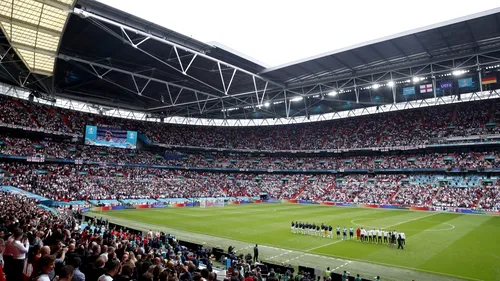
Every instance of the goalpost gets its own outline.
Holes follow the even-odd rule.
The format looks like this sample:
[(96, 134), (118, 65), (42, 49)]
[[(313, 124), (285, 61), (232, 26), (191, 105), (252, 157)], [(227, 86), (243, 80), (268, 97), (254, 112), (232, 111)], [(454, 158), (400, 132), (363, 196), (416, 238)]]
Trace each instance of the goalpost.
[(222, 198), (200, 198), (200, 208), (217, 207), (224, 207), (224, 199)]

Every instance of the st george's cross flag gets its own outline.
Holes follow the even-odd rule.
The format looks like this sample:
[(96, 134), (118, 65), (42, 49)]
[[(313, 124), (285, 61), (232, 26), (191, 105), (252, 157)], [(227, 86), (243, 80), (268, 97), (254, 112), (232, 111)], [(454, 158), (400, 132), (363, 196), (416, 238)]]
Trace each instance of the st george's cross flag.
[(420, 85), (420, 93), (428, 93), (432, 92), (433, 88), (432, 84), (427, 84), (425, 85)]

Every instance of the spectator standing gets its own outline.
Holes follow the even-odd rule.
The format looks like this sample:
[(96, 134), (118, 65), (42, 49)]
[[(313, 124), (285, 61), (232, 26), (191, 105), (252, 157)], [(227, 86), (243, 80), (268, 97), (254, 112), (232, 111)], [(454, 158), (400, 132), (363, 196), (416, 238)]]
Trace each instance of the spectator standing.
[(80, 270), (81, 263), (81, 259), (78, 257), (74, 257), (71, 261), (70, 259), (70, 263), (74, 268), (74, 273), (72, 278), (71, 281), (85, 281), (85, 275)]
[(72, 281), (72, 279), (74, 275), (74, 267), (70, 265), (66, 265), (61, 268), (60, 273), (58, 280), (59, 281)]
[(29, 250), (29, 242), (26, 236), (20, 228), (16, 228), (11, 236), (8, 240), (6, 244), (6, 249), (12, 257), (10, 264), (6, 264), (7, 267), (9, 267), (9, 273), (7, 276), (7, 281), (23, 281), (23, 273), (26, 256)]
[(45, 255), (47, 256), (42, 256), (39, 260), (38, 258), (37, 264), (38, 272), (34, 272), (34, 277), (31, 279), (34, 281), (50, 281), (49, 273), (53, 271), (55, 267), (55, 256), (51, 255)]
[(3, 254), (5, 247), (5, 243), (3, 239), (4, 238), (0, 238), (0, 281), (6, 281), (5, 276), (3, 270), (4, 265)]
[(98, 281), (113, 281), (113, 277), (119, 273), (121, 268), (121, 265), (119, 261), (117, 260), (109, 260), (106, 264), (105, 266), (106, 272), (98, 278)]
[(254, 262), (258, 262), (259, 251), (257, 243), (254, 248)]

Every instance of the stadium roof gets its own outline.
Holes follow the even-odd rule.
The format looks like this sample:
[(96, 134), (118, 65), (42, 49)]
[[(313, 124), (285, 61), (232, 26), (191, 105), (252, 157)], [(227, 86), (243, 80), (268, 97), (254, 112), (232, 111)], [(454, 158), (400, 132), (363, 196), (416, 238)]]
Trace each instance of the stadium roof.
[(73, 7), (74, 0), (12, 0), (10, 1), (0, 1), (0, 26), (4, 34), (7, 38), (11, 46), (22, 60), (31, 72), (51, 76), (53, 73), (55, 59), (61, 36), (69, 13)]
[[(62, 97), (112, 107), (149, 112), (154, 117), (183, 116), (206, 118), (277, 118), (330, 113), (345, 110), (432, 97), (432, 93), (410, 97), (401, 95), (400, 90), (416, 75), (426, 83), (459, 68), (477, 73), (477, 68), (500, 64), (500, 8), (369, 42), (278, 67), (267, 68), (258, 62), (217, 43), (207, 44), (92, 0), (79, 0), (68, 18), (58, 50), (51, 56), (55, 58), (53, 77), (37, 71), (13, 50), (16, 46), (7, 38), (0, 39), (0, 81), (38, 91), (51, 97)], [(396, 87), (377, 88), (390, 80), (396, 82)], [(49, 0), (37, 0), (44, 3)]]
[(261, 73), (270, 78), (288, 85), (313, 83), (318, 80), (325, 79), (344, 73), (357, 73), (379, 66), (389, 67), (395, 64), (418, 60), (431, 61), (465, 51), (477, 51), (496, 46), (500, 39), (500, 8), (479, 13), (428, 26), (423, 27), (374, 40), (296, 61), (275, 67), (267, 68)]

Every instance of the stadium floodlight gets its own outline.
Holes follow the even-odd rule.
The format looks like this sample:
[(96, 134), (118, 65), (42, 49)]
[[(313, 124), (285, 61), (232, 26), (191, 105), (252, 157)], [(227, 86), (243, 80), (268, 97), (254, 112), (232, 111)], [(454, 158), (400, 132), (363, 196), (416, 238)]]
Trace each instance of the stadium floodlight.
[(265, 108), (266, 107), (269, 107), (271, 105), (269, 104), (271, 103), (268, 102), (264, 103)]
[(333, 97), (338, 95), (338, 92), (336, 91), (332, 91), (330, 92), (326, 95), (331, 96)]
[(371, 87), (374, 89), (378, 89), (380, 86), (380, 84), (375, 84)]
[(291, 99), (289, 100), (293, 102), (297, 101), (300, 101), (304, 98), (300, 96), (297, 97), (295, 97)]
[(451, 73), (455, 76), (459, 76), (467, 72), (466, 70), (455, 70)]
[(415, 77), (411, 80), (415, 83), (416, 83), (422, 80), (423, 80), (423, 79), (419, 77)]
[(393, 81), (389, 81), (387, 84), (388, 87), (393, 87), (395, 84), (395, 82)]

